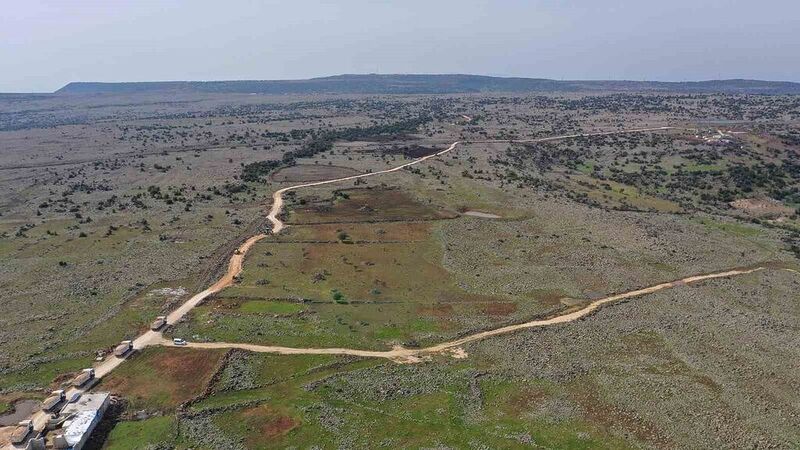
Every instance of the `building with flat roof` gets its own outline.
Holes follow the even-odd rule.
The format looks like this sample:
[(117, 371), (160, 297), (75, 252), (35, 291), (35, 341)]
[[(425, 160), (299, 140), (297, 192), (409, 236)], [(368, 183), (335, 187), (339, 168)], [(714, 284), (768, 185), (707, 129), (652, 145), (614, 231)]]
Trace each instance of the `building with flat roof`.
[(65, 418), (60, 429), (54, 430), (52, 443), (54, 448), (61, 450), (80, 450), (86, 443), (97, 425), (101, 421), (110, 401), (110, 394), (106, 391), (96, 393), (84, 393), (76, 402), (67, 404), (61, 411), (61, 417)]

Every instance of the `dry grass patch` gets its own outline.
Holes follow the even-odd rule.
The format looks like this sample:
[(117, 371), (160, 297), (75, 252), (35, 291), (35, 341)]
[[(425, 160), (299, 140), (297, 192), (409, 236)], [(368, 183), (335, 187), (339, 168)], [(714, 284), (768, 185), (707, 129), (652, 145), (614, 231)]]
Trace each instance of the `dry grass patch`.
[(572, 400), (578, 404), (587, 420), (602, 429), (609, 430), (622, 430), (627, 434), (633, 435), (639, 442), (646, 442), (658, 448), (666, 448), (675, 447), (673, 443), (666, 437), (656, 425), (640, 417), (636, 412), (625, 409), (619, 406), (602, 400), (591, 386), (579, 386), (572, 393)]
[(326, 180), (351, 176), (361, 173), (354, 169), (347, 167), (327, 165), (305, 164), (299, 164), (297, 165), (283, 168), (270, 175), (270, 180), (278, 182), (306, 182)]
[(398, 189), (378, 188), (355, 188), (337, 191), (333, 199), (319, 200), (307, 198), (300, 198), (305, 204), (298, 204), (290, 209), (289, 224), (366, 222), (414, 220), (432, 220), (458, 217), (458, 213), (419, 202), (403, 191)]

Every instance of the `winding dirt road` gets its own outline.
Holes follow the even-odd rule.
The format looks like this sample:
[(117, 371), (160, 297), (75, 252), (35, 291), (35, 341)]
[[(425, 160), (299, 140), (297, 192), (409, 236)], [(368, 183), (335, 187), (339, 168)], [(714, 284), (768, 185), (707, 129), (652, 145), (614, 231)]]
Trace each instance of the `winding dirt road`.
[[(443, 150), (385, 170), (322, 181), (305, 183), (282, 188), (274, 192), (272, 198), (273, 202), (267, 217), (272, 225), (271, 234), (279, 234), (286, 226), (279, 218), (284, 206), (283, 196), (286, 192), (299, 189), (348, 181), (396, 172), (450, 152), (463, 142), (457, 140)], [(207, 289), (195, 295), (181, 305), (167, 316), (167, 324), (174, 324), (178, 322), (195, 307), (208, 297), (232, 285), (235, 279), (241, 272), (244, 259), (249, 249), (257, 242), (268, 235), (259, 233), (245, 241), (231, 257), (227, 272), (220, 279)], [(524, 140), (502, 140), (470, 141), (470, 143), (524, 143), (545, 142), (573, 138), (669, 130), (675, 127), (663, 126), (601, 132), (583, 133)], [(133, 340), (133, 348), (138, 350), (155, 345), (166, 345), (161, 332), (149, 330)], [(124, 359), (110, 356), (95, 366), (96, 378), (102, 378), (123, 363)], [(372, 356), (390, 358), (396, 358), (383, 352), (374, 352), (351, 349), (307, 349), (314, 352), (327, 351), (340, 351), (363, 356)], [(208, 344), (192, 343), (188, 346), (219, 345), (228, 348), (238, 347), (243, 348), (251, 344)], [(305, 349), (284, 349), (287, 354), (302, 352)], [(282, 348), (280, 347), (266, 347), (254, 346), (258, 348)], [(524, 324), (518, 326), (514, 329), (524, 328)], [(396, 350), (400, 352), (410, 352), (410, 350)]]
[[(305, 183), (282, 188), (274, 192), (272, 205), (267, 217), (272, 225), (271, 234), (278, 234), (285, 228), (285, 224), (279, 219), (284, 203), (283, 195), (289, 191), (305, 188), (348, 181), (396, 172), (450, 152), (463, 142), (457, 140), (443, 150), (385, 170), (321, 181)], [(227, 272), (212, 286), (190, 298), (167, 316), (167, 324), (174, 324), (179, 321), (195, 307), (208, 297), (232, 285), (235, 279), (241, 272), (244, 259), (249, 249), (257, 242), (268, 235), (259, 233), (245, 241), (231, 257)], [(389, 358), (408, 357), (423, 353), (429, 353), (445, 350), (460, 344), (445, 343), (422, 351), (418, 350), (396, 349), (397, 354), (349, 349), (295, 349), (279, 347), (252, 346), (248, 344), (237, 344), (215, 343), (211, 344), (191, 343), (187, 346), (212, 348), (216, 345), (225, 348), (252, 348), (256, 351), (265, 351), (255, 349), (280, 349), (287, 354), (310, 352), (335, 353)], [(472, 143), (507, 143), (520, 142), (524, 143), (543, 142), (573, 138), (669, 130), (675, 127), (663, 126), (601, 132), (583, 133), (524, 140), (504, 140), (470, 141)], [(166, 342), (160, 332), (149, 330), (133, 340), (133, 349), (140, 350), (149, 346), (171, 344), (171, 340)], [(95, 366), (96, 378), (102, 378), (123, 363), (124, 359), (110, 356)], [(476, 340), (497, 334), (501, 334), (532, 326), (543, 326), (548, 324), (534, 324), (530, 323), (484, 332), (474, 336)]]
[[(399, 347), (386, 351), (376, 351), (342, 348), (298, 348), (278, 346), (270, 346), (242, 343), (227, 343), (223, 342), (201, 343), (190, 342), (187, 346), (193, 348), (218, 349), (222, 348), (227, 349), (234, 348), (257, 352), (290, 355), (298, 354), (343, 355), (384, 358), (399, 362), (417, 362), (420, 357), (451, 351), (460, 358), (466, 354), (460, 346), (495, 336), (512, 333), (524, 329), (549, 326), (571, 322), (589, 315), (604, 305), (626, 299), (641, 296), (676, 287), (713, 279), (731, 277), (753, 273), (766, 269), (766, 267), (731, 270), (709, 274), (692, 276), (678, 280), (614, 295), (593, 301), (581, 309), (549, 318), (512, 325), (477, 333), (458, 339), (419, 349), (408, 349)], [(167, 340), (161, 340), (161, 345), (173, 345)]]
[[(251, 351), (281, 354), (326, 354), (384, 358), (399, 362), (414, 362), (423, 357), (439, 353), (450, 352), (453, 357), (463, 357), (467, 354), (459, 347), (468, 343), (529, 328), (542, 327), (575, 321), (592, 313), (603, 305), (625, 299), (644, 295), (686, 284), (712, 279), (737, 276), (763, 270), (765, 266), (751, 269), (732, 270), (711, 274), (699, 275), (607, 297), (593, 302), (581, 309), (546, 319), (536, 320), (477, 333), (455, 340), (420, 349), (408, 349), (400, 347), (386, 351), (376, 351), (341, 348), (298, 348), (240, 343), (187, 343), (188, 348), (237, 348)], [(268, 235), (258, 234), (246, 240), (231, 257), (227, 272), (210, 287), (190, 298), (167, 316), (167, 324), (175, 324), (205, 299), (233, 284), (236, 278), (241, 272), (245, 255), (254, 244)], [(273, 195), (273, 203), (267, 217), (272, 225), (271, 233), (277, 234), (286, 227), (279, 217), (283, 208), (283, 194), (289, 191), (392, 173), (450, 152), (463, 142), (457, 140), (443, 150), (390, 169), (329, 180), (300, 184), (279, 189)], [(669, 130), (675, 127), (657, 127), (565, 135), (534, 139), (470, 141), (468, 143), (528, 143), (545, 142), (573, 138)], [(151, 346), (173, 346), (172, 342), (163, 338), (161, 332), (147, 331), (133, 341), (134, 349), (139, 350)], [(112, 355), (95, 366), (96, 379), (103, 378), (126, 360)], [(37, 430), (43, 430), (47, 422), (47, 414), (40, 412), (31, 417)], [(70, 388), (68, 396), (86, 391), (84, 389)]]
[[(387, 359), (402, 363), (415, 362), (430, 355), (450, 352), (453, 357), (462, 358), (467, 355), (460, 346), (473, 342), (526, 329), (561, 324), (574, 321), (587, 316), (604, 305), (625, 299), (642, 296), (670, 288), (717, 278), (724, 278), (748, 274), (766, 269), (766, 266), (747, 269), (738, 269), (703, 275), (698, 275), (606, 297), (592, 302), (583, 308), (550, 318), (531, 321), (480, 332), (451, 341), (420, 349), (410, 349), (399, 347), (385, 351), (379, 351), (342, 348), (299, 348), (238, 343), (214, 342), (205, 343), (197, 342), (187, 343), (186, 348), (237, 348), (249, 351), (287, 355), (306, 354), (331, 355), (347, 355)], [(254, 244), (268, 235), (258, 234), (246, 240), (232, 255), (226, 273), (209, 288), (194, 295), (167, 316), (167, 324), (175, 324), (205, 299), (233, 284), (236, 278), (241, 272), (245, 256)], [(283, 209), (283, 194), (289, 191), (310, 187), (336, 183), (395, 172), (450, 152), (463, 142), (457, 140), (444, 150), (389, 169), (329, 180), (300, 184), (279, 189), (272, 196), (272, 206), (266, 218), (272, 223), (272, 234), (279, 234), (285, 227), (279, 216)], [(676, 127), (656, 127), (574, 134), (533, 139), (523, 139), (468, 141), (474, 144), (505, 143), (526, 143), (547, 142), (573, 138), (670, 130)], [(173, 346), (172, 341), (165, 339), (160, 332), (149, 330), (132, 341), (134, 349), (139, 350), (151, 346)], [(109, 355), (105, 360), (95, 366), (95, 378), (103, 378), (126, 360)], [(47, 414), (40, 411), (31, 417), (36, 430), (43, 430), (47, 423)], [(75, 393), (82, 393), (87, 389), (71, 388), (67, 395), (71, 397)], [(784, 269), (797, 274), (800, 272), (792, 269)]]
[(430, 155), (428, 155), (390, 169), (329, 180), (307, 183), (283, 188), (277, 191), (273, 195), (273, 203), (267, 218), (272, 224), (272, 234), (278, 234), (285, 226), (278, 217), (282, 210), (283, 206), (283, 194), (286, 192), (303, 188), (323, 185), (341, 182), (396, 172), (410, 166), (421, 163), (427, 160), (447, 153), (453, 150), (461, 141), (456, 141), (446, 149)]
[[(412, 358), (417, 355), (439, 352), (454, 348), (464, 343), (521, 329), (571, 321), (588, 314), (605, 302), (614, 301), (612, 297), (596, 302), (583, 310), (543, 321), (535, 321), (487, 331), (455, 341), (442, 344), (424, 349), (397, 349), (386, 352), (351, 349), (309, 349), (221, 343), (190, 343), (188, 347), (209, 348), (244, 348), (256, 351), (290, 354), (304, 353), (343, 354), (395, 359)], [(445, 149), (389, 169), (329, 180), (300, 184), (279, 189), (272, 196), (272, 205), (266, 218), (272, 223), (272, 234), (278, 234), (286, 227), (279, 217), (283, 209), (283, 194), (289, 191), (376, 176), (398, 171), (450, 152), (463, 142), (457, 140)], [(207, 289), (194, 295), (167, 316), (167, 324), (175, 324), (205, 299), (233, 284), (234, 280), (242, 271), (242, 264), (247, 253), (254, 244), (267, 236), (266, 234), (257, 234), (243, 243), (231, 257), (227, 272), (215, 283)], [(469, 143), (519, 143), (544, 142), (581, 137), (586, 137), (668, 130), (675, 127), (662, 126), (590, 133), (582, 133), (533, 139), (472, 141)], [(165, 341), (160, 332), (149, 330), (133, 340), (133, 348), (138, 350), (155, 345), (172, 345), (172, 341)], [(103, 378), (126, 360), (109, 356), (95, 367), (96, 378)], [(643, 295), (629, 293), (621, 295)]]
[[(205, 290), (195, 295), (182, 304), (178, 308), (167, 315), (167, 323), (172, 324), (176, 323), (195, 307), (212, 294), (219, 292), (233, 284), (236, 276), (241, 273), (245, 255), (254, 244), (265, 237), (265, 234), (260, 234), (247, 239), (243, 244), (239, 246), (230, 260), (227, 272), (216, 282)], [(163, 337), (161, 332), (149, 330), (133, 340), (133, 348), (139, 350), (149, 346), (162, 344)], [(110, 356), (95, 367), (95, 377), (101, 378), (123, 363), (124, 359)]]

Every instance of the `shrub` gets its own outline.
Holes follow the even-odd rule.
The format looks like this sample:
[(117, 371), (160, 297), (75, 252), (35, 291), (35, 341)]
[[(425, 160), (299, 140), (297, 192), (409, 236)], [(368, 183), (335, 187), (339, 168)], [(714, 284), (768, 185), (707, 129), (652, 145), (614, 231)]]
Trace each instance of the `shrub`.
[(332, 297), (335, 302), (339, 304), (346, 304), (347, 302), (344, 295), (339, 291), (336, 289), (334, 289), (330, 292), (332, 292)]

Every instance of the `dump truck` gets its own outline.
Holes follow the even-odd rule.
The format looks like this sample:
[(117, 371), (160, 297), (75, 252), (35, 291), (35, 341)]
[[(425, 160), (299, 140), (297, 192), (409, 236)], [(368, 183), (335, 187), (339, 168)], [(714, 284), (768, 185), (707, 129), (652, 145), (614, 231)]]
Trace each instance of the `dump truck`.
[(93, 368), (86, 368), (88, 369), (83, 369), (81, 373), (75, 377), (72, 381), (72, 385), (79, 388), (85, 385), (90, 381), (94, 379), (95, 375), (95, 372)]
[(167, 322), (166, 320), (166, 316), (158, 316), (152, 323), (150, 327), (152, 331), (157, 331), (164, 327), (165, 326)]
[(11, 435), (10, 440), (12, 444), (16, 445), (24, 443), (29, 434), (33, 431), (33, 422), (30, 420), (25, 420), (20, 422)]
[(57, 408), (66, 398), (66, 394), (64, 390), (56, 390), (51, 393), (51, 396), (47, 397), (42, 403), (41, 410), (48, 412), (56, 412)]
[(133, 344), (131, 340), (123, 340), (114, 350), (114, 356), (120, 358), (124, 358), (133, 348)]

